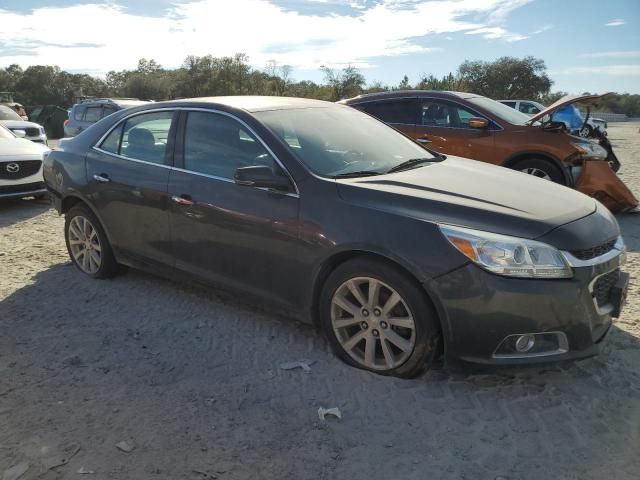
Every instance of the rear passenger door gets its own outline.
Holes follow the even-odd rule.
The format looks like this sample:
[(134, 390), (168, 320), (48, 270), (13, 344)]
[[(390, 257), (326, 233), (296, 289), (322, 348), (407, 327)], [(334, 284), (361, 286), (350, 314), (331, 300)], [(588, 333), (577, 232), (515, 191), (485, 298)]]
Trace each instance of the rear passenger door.
[(354, 106), (357, 108), (379, 119), (409, 136), (415, 138), (415, 125), (418, 118), (420, 104), (416, 98), (405, 98), (403, 99), (395, 99), (373, 102), (369, 102)]
[(172, 163), (175, 112), (166, 110), (139, 114), (128, 118), (117, 124), (102, 141), (91, 150), (87, 157), (88, 196), (97, 210), (110, 238), (112, 245), (118, 254), (147, 263), (173, 264), (173, 258), (169, 242), (168, 207), (167, 193), (169, 174)]

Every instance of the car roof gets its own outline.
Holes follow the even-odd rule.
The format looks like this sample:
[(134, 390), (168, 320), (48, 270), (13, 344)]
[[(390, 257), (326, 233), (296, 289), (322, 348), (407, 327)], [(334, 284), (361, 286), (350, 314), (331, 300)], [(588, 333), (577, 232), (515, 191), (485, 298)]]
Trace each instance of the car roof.
[(263, 96), (221, 96), (219, 97), (206, 97), (182, 99), (166, 102), (159, 102), (154, 104), (155, 107), (166, 106), (181, 106), (186, 103), (202, 106), (221, 106), (253, 112), (273, 110), (315, 108), (324, 108), (334, 105), (333, 103), (319, 100), (289, 97)]
[(371, 101), (397, 98), (416, 97), (421, 97), (425, 96), (447, 98), (462, 98), (466, 99), (471, 98), (478, 97), (479, 95), (467, 92), (448, 91), (436, 90), (397, 90), (395, 91), (378, 92), (374, 93), (364, 94), (348, 99), (342, 100), (338, 103), (349, 104), (363, 103)]
[(95, 99), (86, 99), (72, 106), (75, 108), (81, 106), (101, 105), (105, 105), (114, 104), (122, 108), (127, 108), (146, 104), (151, 102), (132, 98), (97, 98)]

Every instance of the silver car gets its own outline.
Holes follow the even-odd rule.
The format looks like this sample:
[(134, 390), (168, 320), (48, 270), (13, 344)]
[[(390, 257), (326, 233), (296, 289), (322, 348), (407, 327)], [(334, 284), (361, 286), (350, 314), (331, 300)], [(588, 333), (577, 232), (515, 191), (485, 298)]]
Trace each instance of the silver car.
[(34, 122), (26, 121), (21, 117), (11, 108), (5, 105), (0, 105), (0, 124), (10, 130), (19, 137), (27, 139), (31, 141), (48, 145), (48, 139), (44, 127)]

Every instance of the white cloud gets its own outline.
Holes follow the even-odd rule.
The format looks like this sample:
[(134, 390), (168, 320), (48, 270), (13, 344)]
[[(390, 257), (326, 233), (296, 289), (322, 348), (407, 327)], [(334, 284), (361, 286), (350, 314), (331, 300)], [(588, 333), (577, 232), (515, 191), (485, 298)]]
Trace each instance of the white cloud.
[(553, 26), (551, 25), (545, 25), (531, 32), (532, 35), (537, 35), (545, 32), (553, 28)]
[(640, 50), (631, 50), (627, 51), (614, 51), (600, 52), (580, 54), (581, 57), (594, 58), (623, 58), (640, 57)]
[(564, 75), (587, 74), (609, 75), (616, 76), (640, 76), (640, 65), (608, 65), (606, 66), (582, 66), (570, 67), (563, 69), (550, 71), (549, 73), (553, 75)]
[[(527, 36), (508, 31), (502, 24), (507, 14), (531, 0), (442, 0), (436, 1), (390, 0), (368, 7), (362, 2), (353, 1), (351, 15), (332, 14), (323, 16), (284, 9), (267, 0), (197, 0), (178, 4), (154, 17), (133, 14), (126, 8), (114, 2), (58, 7), (37, 8), (28, 13), (17, 13), (0, 8), (0, 66), (15, 63), (23, 65), (56, 64), (67, 70), (103, 73), (107, 71), (134, 67), (138, 58), (151, 58), (168, 67), (176, 67), (188, 55), (231, 55), (237, 52), (247, 53), (253, 65), (263, 65), (271, 59), (300, 68), (317, 68), (320, 64), (337, 65), (353, 64), (366, 68), (375, 57), (432, 51), (417, 39), (430, 34), (448, 34), (462, 32), (510, 42), (522, 40)], [(63, 32), (60, 25), (67, 25)]]
[(619, 26), (626, 24), (626, 21), (623, 19), (614, 19), (609, 22), (603, 25), (610, 27), (614, 27)]

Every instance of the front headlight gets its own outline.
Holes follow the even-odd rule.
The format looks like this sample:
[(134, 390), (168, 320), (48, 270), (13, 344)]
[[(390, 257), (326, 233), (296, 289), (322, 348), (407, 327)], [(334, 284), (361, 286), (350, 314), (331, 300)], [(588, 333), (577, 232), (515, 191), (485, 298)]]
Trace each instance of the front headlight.
[(549, 245), (536, 241), (447, 225), (439, 225), (441, 232), (454, 247), (475, 263), (488, 271), (505, 276), (527, 278), (569, 278), (573, 277), (573, 272), (558, 249)]
[(584, 158), (588, 160), (603, 160), (607, 158), (607, 152), (604, 148), (597, 144), (593, 142), (588, 141), (586, 142), (571, 142), (571, 144), (582, 156)]

